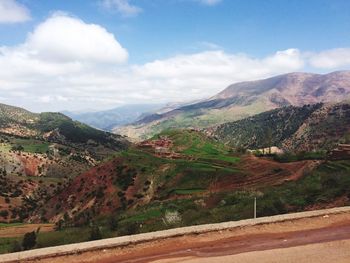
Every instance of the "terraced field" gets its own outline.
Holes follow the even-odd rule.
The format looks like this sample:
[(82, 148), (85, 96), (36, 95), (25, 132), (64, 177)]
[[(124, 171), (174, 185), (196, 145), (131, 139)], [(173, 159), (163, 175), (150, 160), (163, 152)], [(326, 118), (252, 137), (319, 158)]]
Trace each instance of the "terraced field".
[[(159, 153), (155, 147), (134, 146), (117, 154), (102, 164), (71, 180), (63, 187), (55, 191), (55, 195), (49, 198), (43, 205), (37, 206), (28, 218), (33, 222), (40, 222), (44, 218), (48, 221), (60, 226), (58, 231), (50, 233), (40, 233), (37, 238), (49, 246), (91, 240), (91, 230), (98, 228), (99, 237), (105, 238), (153, 231), (185, 226), (245, 219), (253, 217), (253, 201), (256, 196), (258, 205), (257, 210), (258, 216), (265, 216), (330, 207), (348, 205), (350, 193), (350, 160), (328, 161), (310, 158), (300, 161), (275, 161), (279, 158), (267, 158), (234, 152), (231, 148), (197, 131), (188, 130), (164, 131), (152, 138), (148, 145), (167, 145), (166, 154)], [(17, 239), (0, 240), (0, 247), (5, 246), (2, 251), (10, 249), (9, 245)]]

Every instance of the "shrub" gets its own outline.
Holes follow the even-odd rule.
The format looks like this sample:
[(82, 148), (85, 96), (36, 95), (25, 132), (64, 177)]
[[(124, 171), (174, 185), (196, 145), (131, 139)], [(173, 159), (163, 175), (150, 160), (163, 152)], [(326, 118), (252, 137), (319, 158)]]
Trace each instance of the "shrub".
[(25, 234), (22, 242), (22, 246), (24, 250), (28, 250), (34, 248), (36, 245), (36, 241), (37, 235), (36, 237), (36, 232), (32, 231), (34, 232), (30, 232)]

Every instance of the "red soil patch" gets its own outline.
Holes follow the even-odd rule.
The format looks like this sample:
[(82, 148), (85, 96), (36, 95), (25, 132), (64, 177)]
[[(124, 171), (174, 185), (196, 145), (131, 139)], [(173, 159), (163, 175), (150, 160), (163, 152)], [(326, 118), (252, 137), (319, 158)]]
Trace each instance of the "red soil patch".
[(310, 160), (288, 163), (281, 163), (265, 158), (259, 158), (252, 155), (244, 157), (238, 168), (245, 172), (245, 174), (240, 174), (238, 173), (233, 175), (227, 176), (219, 182), (217, 182), (212, 186), (215, 191), (229, 190), (241, 188), (257, 186), (261, 187), (267, 185), (276, 185), (281, 184), (286, 181), (297, 180), (301, 178), (305, 173), (310, 171), (316, 167), (321, 162), (317, 161), (308, 161)]
[[(115, 169), (116, 166), (121, 163), (121, 159), (114, 159), (90, 170), (75, 178), (73, 180), (64, 190), (49, 200), (45, 207), (47, 211), (46, 217), (52, 222), (57, 222), (67, 211), (69, 215), (81, 213), (87, 209), (93, 208), (94, 212), (100, 214), (109, 214), (117, 208), (120, 207), (120, 202), (117, 194), (119, 190), (114, 184), (114, 180), (117, 176)], [(38, 221), (38, 218), (34, 217), (31, 219), (35, 222)]]
[(39, 174), (39, 166), (41, 166), (44, 162), (37, 157), (27, 156), (29, 155), (24, 156), (22, 155), (18, 155), (18, 156), (24, 167), (24, 171), (27, 176), (38, 176)]

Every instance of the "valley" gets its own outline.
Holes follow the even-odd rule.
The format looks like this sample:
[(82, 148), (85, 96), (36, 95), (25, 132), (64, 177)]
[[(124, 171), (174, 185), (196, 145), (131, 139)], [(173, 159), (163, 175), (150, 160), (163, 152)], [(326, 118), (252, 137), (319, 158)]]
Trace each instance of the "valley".
[[(130, 138), (95, 129), (59, 113), (32, 113), (20, 108), (0, 104), (0, 159), (1, 169), (0, 220), (4, 225), (0, 227), (17, 233), (17, 229), (32, 229), (36, 239), (33, 248), (39, 248), (163, 230), (181, 227), (248, 219), (254, 217), (254, 198), (258, 203), (256, 212), (258, 217), (262, 217), (343, 206), (350, 204), (350, 155), (348, 148), (350, 129), (350, 106), (346, 100), (330, 102), (324, 101), (301, 105), (290, 97), (289, 102), (273, 109), (235, 121), (226, 121), (222, 124), (190, 125), (159, 126), (159, 132), (149, 134), (145, 140), (130, 142)], [(0, 236), (0, 254), (22, 249), (23, 235)], [(300, 74), (275, 77), (273, 84), (288, 85), (284, 82), (299, 83), (303, 88), (311, 75), (304, 76), (306, 80), (300, 81)], [(245, 88), (255, 90), (256, 82), (237, 85), (228, 89), (239, 90), (240, 85)], [(347, 74), (342, 72), (323, 76), (331, 82), (337, 81), (329, 76)], [(228, 91), (224, 91), (217, 99), (222, 99), (227, 96)], [(271, 85), (271, 78), (258, 84)], [(188, 120), (190, 124), (195, 124), (191, 116)], [(187, 110), (194, 106), (185, 105)], [(41, 231), (40, 226), (47, 227)]]
[(0, 262), (101, 263), (127, 262), (180, 263), (251, 262), (308, 263), (350, 262), (350, 40), (349, 35), (350, 1), (342, 0), (307, 1), (255, 0), (244, 1), (216, 0), (68, 0), (56, 1), (34, 0), (0, 0)]
[[(347, 159), (333, 161), (316, 158), (308, 158), (297, 161), (279, 161), (269, 157), (257, 157), (249, 153), (240, 153), (196, 130), (173, 130), (164, 132), (143, 143), (131, 146), (117, 154), (111, 159), (69, 180), (52, 194), (48, 193), (45, 202), (39, 203), (29, 209), (24, 221), (32, 223), (52, 222), (56, 224), (56, 232), (38, 233), (38, 247), (66, 244), (90, 240), (93, 227), (97, 225), (101, 237), (106, 238), (167, 229), (177, 227), (245, 219), (253, 217), (253, 200), (256, 196), (258, 200), (257, 216), (266, 216), (347, 205), (349, 201), (350, 178), (349, 180), (350, 163)], [(2, 251), (10, 251), (14, 241), (20, 242), (21, 237), (8, 237), (0, 240)]]

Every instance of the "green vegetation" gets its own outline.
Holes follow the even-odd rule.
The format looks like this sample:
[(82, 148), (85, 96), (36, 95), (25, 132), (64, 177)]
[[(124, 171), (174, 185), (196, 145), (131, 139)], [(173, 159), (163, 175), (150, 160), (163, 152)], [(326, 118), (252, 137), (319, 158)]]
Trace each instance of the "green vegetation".
[(176, 189), (173, 191), (175, 194), (182, 195), (190, 195), (198, 193), (201, 193), (205, 191), (205, 189)]
[(13, 246), (15, 242), (19, 244), (20, 239), (18, 238), (0, 238), (0, 254), (2, 254), (14, 252), (13, 250)]
[[(210, 195), (201, 193), (200, 189), (187, 189), (180, 190), (180, 194), (187, 194), (200, 193), (200, 196), (193, 195), (189, 199), (177, 200), (171, 200), (158, 202), (138, 208), (133, 211), (128, 211), (124, 216), (126, 221), (136, 222), (143, 225), (142, 232), (166, 228), (162, 221), (167, 210), (175, 210), (179, 212), (182, 219), (181, 226), (237, 220), (249, 218), (253, 217), (253, 200), (256, 195), (258, 199), (258, 216), (267, 216), (297, 211), (302, 211), (313, 205), (320, 206), (328, 204), (332, 200), (345, 196), (350, 196), (350, 161), (337, 161), (325, 163), (308, 175), (297, 181), (287, 182), (279, 186), (269, 186), (260, 188), (216, 193)], [(202, 206), (203, 203), (212, 203), (211, 207)]]
[[(302, 211), (313, 205), (321, 207), (338, 198), (345, 196), (350, 196), (350, 161), (333, 161), (325, 163), (308, 175), (297, 181), (286, 182), (278, 186), (269, 186), (258, 188), (214, 193), (210, 194), (198, 188), (186, 189), (175, 188), (173, 192), (180, 195), (192, 195), (188, 198), (158, 201), (121, 212), (114, 218), (113, 229), (109, 218), (102, 217), (96, 221), (92, 227), (64, 228), (60, 231), (48, 233), (38, 233), (36, 247), (52, 246), (91, 240), (97, 238), (103, 238), (165, 229), (176, 226), (184, 226), (244, 219), (253, 217), (253, 199), (257, 195), (258, 203), (258, 216), (267, 216), (296, 211)], [(18, 238), (1, 238), (0, 243), (0, 252), (4, 253), (12, 250), (14, 246), (14, 241), (22, 241)], [(166, 219), (167, 211), (173, 211), (179, 214), (180, 221), (175, 224), (167, 223)]]
[(322, 104), (315, 104), (313, 105), (308, 105), (301, 107), (297, 107), (291, 106), (277, 109), (261, 113), (251, 117), (233, 122), (225, 123), (217, 127), (214, 134), (222, 142), (229, 144), (233, 147), (243, 147), (247, 149), (254, 149), (265, 148), (273, 145), (280, 146), (283, 141), (293, 135), (297, 130), (311, 114), (322, 107)]
[[(25, 152), (34, 153), (40, 153), (42, 154), (48, 152), (50, 143), (46, 142), (37, 140), (29, 139), (23, 139), (17, 138), (13, 140), (12, 139), (12, 144), (14, 144), (18, 146), (21, 146), (21, 151)], [(17, 150), (19, 149), (15, 149), (13, 150)]]
[(239, 161), (239, 159), (237, 156), (233, 156), (230, 152), (231, 148), (224, 145), (214, 140), (209, 138), (205, 135), (199, 132), (192, 131), (188, 130), (166, 130), (153, 138), (158, 138), (164, 136), (169, 137), (174, 143), (174, 150), (181, 153), (186, 155), (193, 156), (199, 159), (213, 161), (222, 161), (226, 162), (235, 163)]
[(132, 222), (142, 222), (147, 221), (153, 219), (159, 218), (162, 216), (163, 212), (161, 209), (149, 209), (151, 210), (146, 210), (145, 212), (134, 215), (131, 215), (121, 221), (121, 223)]
[[(350, 161), (329, 161), (325, 158), (325, 152), (306, 152), (295, 155), (288, 154), (274, 157), (280, 162), (291, 162), (297, 160), (315, 159), (323, 161), (320, 166), (296, 181), (284, 181), (282, 176), (289, 177), (288, 170), (282, 168), (290, 165), (275, 163), (267, 175), (272, 181), (254, 181), (257, 176), (249, 166), (255, 159), (235, 152), (229, 147), (196, 131), (173, 130), (164, 132), (152, 139), (160, 139), (157, 143), (168, 142), (169, 152), (174, 153), (176, 158), (155, 154), (154, 148), (135, 146), (121, 152), (114, 158), (81, 177), (67, 183), (68, 187), (61, 185), (54, 190), (55, 197), (40, 207), (34, 200), (28, 200), (29, 204), (34, 204), (35, 213), (49, 219), (53, 216), (61, 213), (65, 215), (57, 226), (55, 232), (37, 234), (35, 247), (44, 247), (159, 230), (177, 227), (252, 218), (254, 196), (258, 199), (258, 217), (298, 211), (327, 206), (335, 200), (342, 199), (347, 204), (350, 193)], [(0, 252), (16, 250), (23, 240), (22, 238), (0, 238)], [(78, 203), (83, 208), (92, 199), (91, 208), (81, 211), (77, 210), (70, 218), (69, 210)], [(262, 161), (256, 165), (266, 165), (273, 162), (272, 157), (270, 161)], [(44, 179), (43, 184), (47, 183)]]
[(327, 152), (325, 151), (319, 151), (315, 152), (309, 152), (289, 153), (285, 153), (281, 154), (273, 155), (274, 160), (281, 162), (292, 162), (306, 160), (325, 160), (327, 157)]
[(79, 122), (75, 122), (66, 116), (60, 113), (41, 113), (38, 123), (33, 126), (43, 132), (48, 132), (55, 129), (59, 129), (60, 133), (69, 141), (76, 143), (86, 143), (90, 140), (93, 140), (98, 143), (104, 144), (112, 144), (117, 142), (112, 137), (118, 137), (111, 134), (93, 128), (87, 125), (83, 124)]

